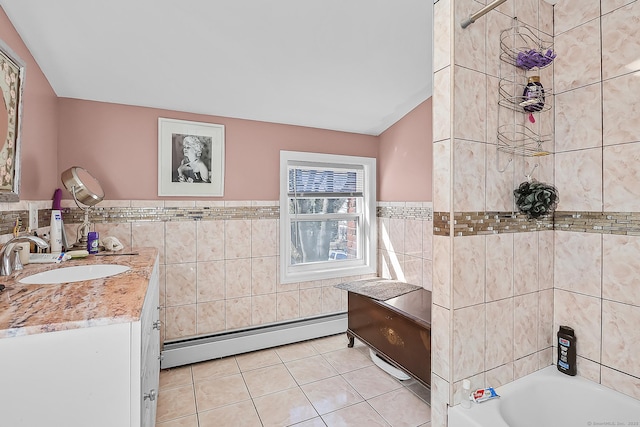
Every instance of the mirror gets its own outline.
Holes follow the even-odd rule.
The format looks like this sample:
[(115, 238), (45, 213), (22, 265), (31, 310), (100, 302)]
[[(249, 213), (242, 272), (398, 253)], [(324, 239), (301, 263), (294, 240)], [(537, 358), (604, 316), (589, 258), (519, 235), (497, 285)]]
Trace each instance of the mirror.
[(8, 138), (8, 111), (2, 91), (0, 91), (0, 153), (5, 145)]
[(62, 183), (65, 187), (72, 195), (77, 206), (84, 211), (84, 220), (83, 224), (79, 226), (77, 234), (77, 241), (71, 248), (87, 250), (87, 237), (91, 227), (89, 219), (89, 210), (104, 199), (104, 192), (98, 180), (85, 169), (80, 167), (74, 166), (64, 171), (61, 176)]

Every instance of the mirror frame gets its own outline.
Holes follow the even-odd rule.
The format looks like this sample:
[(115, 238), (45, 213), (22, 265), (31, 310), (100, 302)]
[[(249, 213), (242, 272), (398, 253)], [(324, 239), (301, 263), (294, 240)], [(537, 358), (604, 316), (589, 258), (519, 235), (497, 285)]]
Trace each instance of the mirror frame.
[(7, 99), (11, 100), (7, 106), (8, 114), (8, 129), (5, 142), (2, 146), (0, 153), (0, 168), (6, 168), (9, 175), (6, 179), (0, 175), (0, 202), (20, 202), (19, 196), (21, 169), (21, 137), (23, 93), (25, 70), (25, 64), (4, 41), (0, 39), (0, 89), (2, 93), (2, 102)]

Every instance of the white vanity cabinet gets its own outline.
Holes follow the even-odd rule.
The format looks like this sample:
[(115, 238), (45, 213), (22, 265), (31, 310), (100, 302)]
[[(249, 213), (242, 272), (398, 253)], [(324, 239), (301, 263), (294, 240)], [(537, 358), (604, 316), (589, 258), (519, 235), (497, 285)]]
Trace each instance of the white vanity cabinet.
[(154, 427), (160, 365), (159, 312), (159, 274), (156, 260), (148, 286), (140, 318), (131, 322), (110, 322), (102, 319), (87, 327), (5, 338), (0, 339), (0, 426), (12, 427)]

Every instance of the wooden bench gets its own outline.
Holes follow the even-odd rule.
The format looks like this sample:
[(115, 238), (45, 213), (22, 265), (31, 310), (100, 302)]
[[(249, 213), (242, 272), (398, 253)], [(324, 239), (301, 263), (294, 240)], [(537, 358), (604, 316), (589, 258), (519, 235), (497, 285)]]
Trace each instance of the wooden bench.
[(382, 302), (353, 292), (348, 292), (348, 324), (347, 335), (349, 339), (349, 347), (353, 347), (355, 337), (363, 342), (385, 361), (410, 375), (425, 386), (430, 388), (431, 370), (431, 291), (420, 289)]

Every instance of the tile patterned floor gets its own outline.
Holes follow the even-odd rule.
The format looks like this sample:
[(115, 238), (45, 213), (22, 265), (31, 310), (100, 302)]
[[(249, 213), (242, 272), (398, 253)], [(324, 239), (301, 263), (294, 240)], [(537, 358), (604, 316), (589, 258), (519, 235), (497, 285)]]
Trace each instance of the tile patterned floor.
[(372, 363), (367, 347), (356, 341), (354, 348), (347, 348), (346, 334), (333, 336), (161, 371), (156, 427), (282, 427), (286, 426), (311, 427), (357, 426), (430, 427), (429, 391), (414, 380), (400, 381), (392, 377)]

